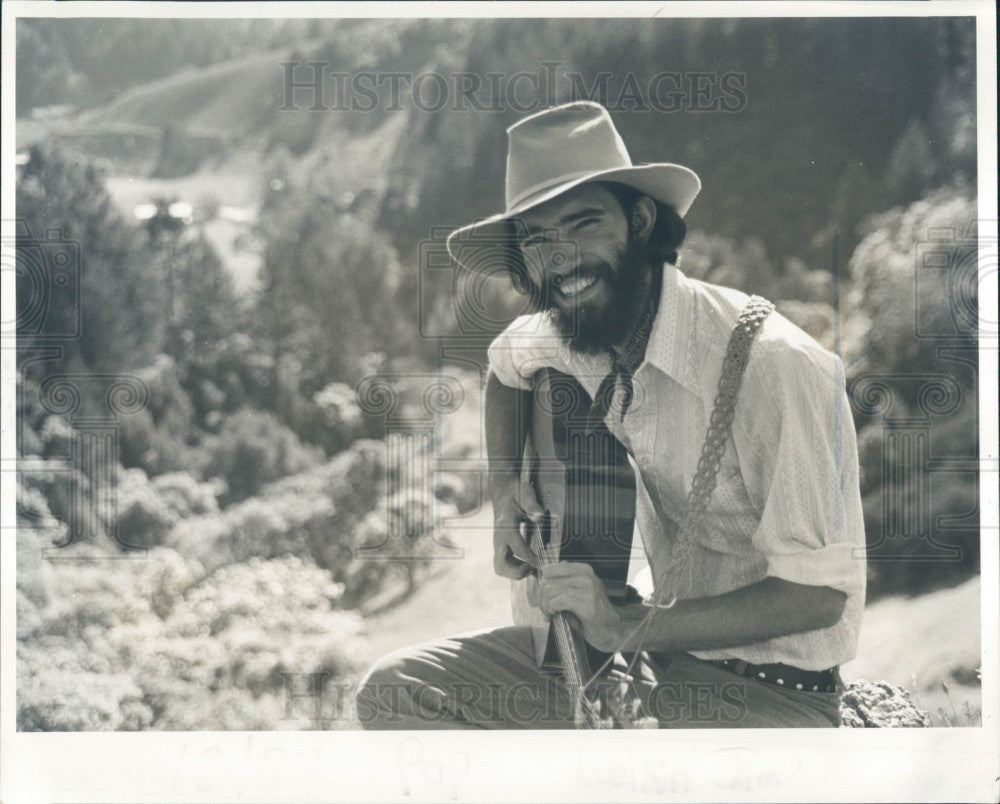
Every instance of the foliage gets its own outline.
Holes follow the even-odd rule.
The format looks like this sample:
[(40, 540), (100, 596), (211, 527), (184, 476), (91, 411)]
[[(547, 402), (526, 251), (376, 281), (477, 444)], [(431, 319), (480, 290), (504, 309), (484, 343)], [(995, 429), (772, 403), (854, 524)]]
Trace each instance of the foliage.
[[(19, 643), (19, 728), (29, 730), (89, 730), (279, 728), (284, 714), (286, 675), (296, 678), (322, 672), (335, 680), (358, 673), (357, 657), (363, 653), (358, 616), (337, 609), (343, 589), (328, 573), (293, 555), (266, 561), (258, 558), (220, 569), (206, 577), (201, 566), (161, 547), (148, 553), (144, 559), (112, 562), (113, 566), (75, 563), (56, 570), (49, 592), (52, 603), (41, 611), (43, 633)], [(338, 717), (328, 706), (325, 716)]]
[(117, 486), (117, 507), (118, 513), (116, 535), (120, 544), (127, 547), (147, 549), (161, 544), (166, 533), (181, 520), (189, 517), (217, 513), (219, 509), (216, 497), (217, 487), (209, 483), (200, 483), (184, 471), (161, 475), (150, 480), (141, 469), (127, 469), (120, 473)]
[(266, 483), (314, 465), (319, 460), (316, 451), (303, 446), (295, 434), (270, 412), (244, 409), (226, 418), (206, 472), (210, 475), (220, 475), (227, 483), (226, 501), (240, 501), (252, 496)]
[[(97, 165), (71, 158), (52, 145), (38, 145), (31, 148), (29, 161), (19, 172), (17, 186), (18, 248), (27, 254), (51, 251), (50, 243), (61, 240), (67, 243), (68, 271), (79, 277), (79, 286), (73, 278), (62, 291), (48, 268), (38, 278), (30, 271), (18, 278), (26, 283), (40, 280), (49, 298), (50, 308), (36, 333), (57, 336), (71, 328), (79, 305), (80, 338), (65, 341), (66, 361), (79, 357), (95, 370), (119, 372), (144, 364), (158, 351), (164, 335), (162, 315), (163, 298), (159, 278), (146, 270), (141, 233), (116, 210), (104, 185), (104, 173)], [(18, 285), (19, 314), (26, 321), (35, 295), (28, 284)]]
[(212, 569), (247, 560), (253, 557), (272, 558), (287, 554), (299, 555), (332, 572), (337, 581), (346, 584), (348, 595), (356, 599), (377, 591), (373, 588), (355, 588), (352, 535), (357, 522), (376, 507), (385, 482), (382, 447), (374, 442), (358, 441), (353, 446), (330, 461), (264, 487), (259, 495), (228, 507), (223, 511), (181, 520), (164, 538), (164, 544)]
[(79, 648), (71, 639), (47, 638), (19, 646), (17, 661), (19, 684), (18, 727), (25, 731), (55, 731), (144, 730), (153, 722), (153, 713), (143, 701), (143, 692), (127, 672), (115, 672), (112, 663)]
[[(851, 269), (856, 281), (855, 300), (871, 323), (865, 340), (865, 359), (850, 369), (849, 382), (873, 378), (885, 388), (874, 397), (862, 391), (852, 400), (859, 436), (859, 452), (866, 530), (869, 546), (870, 597), (892, 592), (909, 594), (961, 580), (979, 569), (980, 537), (978, 526), (978, 434), (976, 322), (978, 318), (977, 284), (976, 203), (963, 189), (943, 188), (908, 206), (894, 208), (867, 221), (868, 233), (851, 258)], [(887, 437), (923, 422), (929, 434), (923, 457), (902, 450), (886, 453)], [(934, 465), (941, 457), (972, 469), (938, 473)], [(942, 397), (927, 396), (926, 383), (938, 382)]]
[(873, 359), (900, 372), (925, 372), (938, 361), (937, 350), (944, 336), (955, 347), (975, 347), (977, 304), (976, 200), (964, 189), (944, 187), (905, 207), (897, 207), (868, 219), (865, 228), (869, 231), (852, 256), (850, 264), (861, 306), (873, 321), (867, 338), (874, 351)]
[(264, 212), (267, 243), (264, 268), (268, 294), (260, 312), (270, 322), (278, 353), (287, 359), (287, 393), (298, 392), (308, 399), (331, 381), (358, 382), (358, 358), (368, 351), (391, 351), (402, 342), (398, 331), (401, 310), (414, 307), (409, 299), (405, 308), (395, 303), (401, 270), (397, 254), (386, 238), (353, 215), (339, 213), (335, 207), (312, 196), (300, 194), (292, 186)]

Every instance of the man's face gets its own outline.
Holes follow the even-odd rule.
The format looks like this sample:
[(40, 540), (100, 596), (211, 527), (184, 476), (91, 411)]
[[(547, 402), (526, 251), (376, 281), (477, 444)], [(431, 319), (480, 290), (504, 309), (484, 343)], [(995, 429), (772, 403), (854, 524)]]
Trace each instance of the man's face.
[(610, 191), (596, 184), (585, 184), (525, 213), (521, 218), (524, 225), (516, 238), (541, 309), (551, 311), (562, 333), (569, 339), (571, 347), (580, 351), (594, 353), (620, 343), (637, 313), (643, 290), (642, 274), (644, 267), (621, 205)]

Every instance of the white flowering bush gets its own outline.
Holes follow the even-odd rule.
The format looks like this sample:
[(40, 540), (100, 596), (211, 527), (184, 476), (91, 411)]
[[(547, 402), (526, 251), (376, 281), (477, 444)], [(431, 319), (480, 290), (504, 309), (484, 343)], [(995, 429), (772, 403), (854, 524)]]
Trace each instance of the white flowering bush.
[[(66, 526), (50, 508), (46, 493), (53, 486), (70, 494), (58, 466), (46, 464), (19, 488), (18, 577), (18, 724), (21, 729), (59, 730), (352, 728), (349, 689), (369, 657), (360, 616), (353, 609), (395, 581), (412, 587), (435, 547), (432, 537), (442, 518), (459, 514), (455, 502), (467, 495), (459, 477), (443, 478), (435, 489), (405, 489), (387, 499), (383, 443), (361, 439), (329, 461), (265, 485), (256, 496), (220, 509), (217, 486), (177, 472), (149, 477), (143, 469), (118, 469), (116, 544), (109, 531), (60, 548), (54, 544), (66, 537)], [(357, 552), (366, 534), (394, 533), (414, 560), (397, 563)], [(341, 691), (324, 701), (322, 720), (312, 719), (310, 705), (289, 694), (309, 687), (317, 673)]]
[[(343, 589), (330, 573), (294, 555), (267, 560), (257, 557), (205, 574), (201, 565), (163, 547), (139, 559), (83, 564), (73, 561), (54, 567), (48, 607), (34, 607), (30, 615), (41, 622), (18, 642), (19, 727), (31, 730), (231, 729), (301, 728), (313, 724), (299, 720), (284, 722), (287, 680), (322, 672), (332, 679), (350, 679), (360, 672), (365, 649), (360, 616), (338, 608)], [(327, 707), (325, 727), (338, 726), (337, 712)], [(73, 580), (67, 591), (59, 592), (61, 581)]]

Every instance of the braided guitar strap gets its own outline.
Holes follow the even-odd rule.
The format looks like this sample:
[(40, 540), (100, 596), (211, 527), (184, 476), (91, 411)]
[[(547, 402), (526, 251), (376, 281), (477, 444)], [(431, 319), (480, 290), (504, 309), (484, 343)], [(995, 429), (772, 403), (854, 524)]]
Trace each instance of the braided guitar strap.
[(775, 307), (771, 302), (759, 296), (752, 296), (741, 312), (730, 337), (719, 380), (717, 393), (696, 471), (687, 500), (686, 513), (673, 548), (672, 557), (681, 588), (673, 590), (675, 595), (690, 593), (692, 582), (691, 552), (696, 532), (707, 509), (716, 486), (717, 476), (732, 426), (737, 398), (753, 341), (761, 325)]

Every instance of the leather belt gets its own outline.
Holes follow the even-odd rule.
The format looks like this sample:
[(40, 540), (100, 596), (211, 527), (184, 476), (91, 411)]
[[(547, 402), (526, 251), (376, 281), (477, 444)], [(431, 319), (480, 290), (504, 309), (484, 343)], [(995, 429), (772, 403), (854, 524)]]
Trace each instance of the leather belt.
[(743, 677), (755, 679), (763, 683), (794, 690), (817, 692), (838, 692), (843, 690), (838, 666), (822, 671), (809, 671), (781, 663), (756, 665), (739, 659), (726, 659), (724, 660), (707, 660), (712, 664), (722, 667)]

